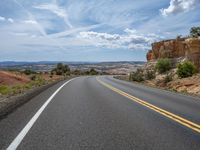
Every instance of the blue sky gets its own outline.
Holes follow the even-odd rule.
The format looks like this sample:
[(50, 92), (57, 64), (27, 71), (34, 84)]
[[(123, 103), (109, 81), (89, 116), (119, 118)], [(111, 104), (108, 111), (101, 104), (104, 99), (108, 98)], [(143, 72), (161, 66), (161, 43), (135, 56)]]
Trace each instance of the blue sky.
[(170, 38), (174, 38), (178, 35), (189, 35), (189, 29), (193, 26), (200, 26), (200, 0), (0, 0), (0, 61), (44, 61), (48, 60), (57, 61), (140, 61), (146, 61), (146, 53), (151, 47), (151, 43), (157, 41)]

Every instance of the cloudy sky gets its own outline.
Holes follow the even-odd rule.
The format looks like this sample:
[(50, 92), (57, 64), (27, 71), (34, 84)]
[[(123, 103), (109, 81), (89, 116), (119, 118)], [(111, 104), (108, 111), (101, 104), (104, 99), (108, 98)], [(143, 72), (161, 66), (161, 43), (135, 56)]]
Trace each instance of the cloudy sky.
[(151, 43), (157, 41), (170, 38), (174, 38), (178, 35), (185, 35), (189, 34), (189, 29), (193, 26), (200, 26), (200, 0), (0, 0), (0, 61), (5, 61), (9, 60), (18, 61), (39, 61), (43, 60), (64, 61), (122, 61), (146, 60), (146, 51), (151, 48)]

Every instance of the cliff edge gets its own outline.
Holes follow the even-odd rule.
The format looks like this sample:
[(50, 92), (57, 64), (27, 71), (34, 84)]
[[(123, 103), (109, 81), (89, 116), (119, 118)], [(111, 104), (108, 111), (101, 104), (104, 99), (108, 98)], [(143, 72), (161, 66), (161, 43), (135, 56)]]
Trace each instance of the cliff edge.
[(176, 39), (168, 40), (157, 42), (152, 44), (152, 50), (149, 50), (146, 56), (148, 62), (156, 62), (158, 59), (163, 58), (167, 58), (171, 59), (174, 65), (184, 60), (188, 60), (195, 64), (200, 70), (200, 38), (178, 38)]

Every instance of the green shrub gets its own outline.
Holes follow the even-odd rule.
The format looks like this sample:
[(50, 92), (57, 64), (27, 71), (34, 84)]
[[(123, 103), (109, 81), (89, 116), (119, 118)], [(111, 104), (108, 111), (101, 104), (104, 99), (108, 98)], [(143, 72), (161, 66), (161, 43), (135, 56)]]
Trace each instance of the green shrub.
[(23, 89), (31, 89), (32, 88), (32, 84), (28, 83), (24, 85), (23, 84)]
[(149, 80), (155, 79), (156, 75), (155, 74), (155, 70), (149, 70), (149, 68), (146, 72), (145, 77), (148, 81)]
[(0, 94), (5, 95), (9, 94), (11, 92), (11, 88), (7, 86), (3, 85), (1, 85), (0, 88)]
[(171, 63), (172, 62), (168, 59), (166, 58), (164, 59), (160, 59), (157, 61), (156, 68), (159, 73), (164, 73), (170, 70), (172, 66)]
[(185, 61), (185, 62), (178, 64), (177, 74), (180, 78), (184, 78), (189, 77), (196, 73), (197, 72), (197, 68), (194, 64), (189, 61)]
[(137, 69), (137, 71), (130, 74), (129, 79), (129, 80), (134, 81), (140, 82), (144, 81), (144, 74), (142, 69)]
[(22, 93), (26, 91), (27, 90), (37, 87), (44, 85), (48, 82), (39, 75), (34, 75), (35, 77), (33, 78), (35, 79), (30, 82), (25, 84), (19, 84), (12, 86), (0, 85), (0, 96), (1, 94), (4, 95), (12, 95), (10, 94), (14, 95)]
[(93, 69), (90, 69), (89, 74), (92, 75), (98, 75), (98, 73), (95, 69), (91, 68)]
[(24, 89), (23, 85), (16, 85), (12, 87), (12, 94), (16, 95), (15, 94), (23, 93)]
[(200, 27), (192, 27), (190, 31), (190, 36), (195, 38), (200, 37)]
[(43, 78), (39, 77), (34, 81), (34, 86), (39, 87), (37, 86), (41, 86), (45, 84), (46, 84), (46, 82)]
[(57, 68), (54, 68), (51, 72), (52, 76), (55, 72), (56, 75), (65, 75), (70, 73), (70, 69), (68, 65), (65, 65), (61, 63), (58, 63), (56, 67)]

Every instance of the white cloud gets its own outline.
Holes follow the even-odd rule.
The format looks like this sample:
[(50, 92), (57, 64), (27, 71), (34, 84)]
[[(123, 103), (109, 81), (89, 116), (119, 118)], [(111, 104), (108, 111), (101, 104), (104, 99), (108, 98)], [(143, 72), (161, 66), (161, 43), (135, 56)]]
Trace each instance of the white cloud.
[(132, 29), (127, 28), (123, 31), (130, 34), (135, 34), (137, 31), (133, 29)]
[(80, 32), (80, 36), (83, 38), (92, 39), (96, 38), (94, 39), (104, 40), (111, 41), (115, 40), (119, 40), (120, 39), (120, 35), (116, 34), (101, 33), (90, 31), (86, 32)]
[(136, 50), (146, 50), (150, 48), (150, 44), (158, 40), (162, 39), (163, 38), (159, 36), (154, 34), (147, 34), (145, 35), (137, 33), (137, 31), (136, 30), (126, 29), (123, 31), (126, 33), (121, 35), (117, 34), (112, 34), (95, 32), (91, 31), (85, 32), (80, 32), (79, 37), (79, 38), (84, 39), (92, 44), (92, 45), (105, 47), (110, 48), (126, 48)]
[[(80, 1), (47, 0), (43, 1), (37, 0), (28, 1), (22, 0), (13, 0), (17, 3), (0, 1), (2, 7), (10, 8), (1, 13), (4, 21), (0, 21), (0, 43), (2, 52), (6, 52), (10, 49), (10, 56), (16, 57), (13, 53), (18, 50), (20, 53), (18, 55), (26, 54), (27, 50), (29, 51), (26, 56), (30, 55), (37, 49), (41, 51), (40, 52), (37, 58), (44, 59), (39, 56), (47, 50), (55, 48), (54, 52), (62, 52), (61, 55), (64, 56), (64, 51), (66, 54), (64, 60), (72, 57), (67, 57), (68, 51), (72, 51), (74, 57), (78, 52), (84, 55), (80, 56), (85, 58), (84, 52), (91, 48), (90, 51), (95, 50), (102, 51), (102, 54), (106, 54), (103, 49), (112, 48), (112, 53), (116, 47), (126, 51), (125, 49), (142, 50), (150, 49), (150, 43), (161, 39), (160, 35), (164, 35), (167, 38), (174, 38), (177, 34), (187, 35), (190, 27), (199, 25), (199, 5), (187, 13), (182, 13), (179, 15), (173, 15), (170, 17), (163, 17), (157, 14), (159, 9), (162, 8), (165, 15), (170, 15), (168, 6), (171, 0), (164, 0), (168, 4), (164, 8), (160, 0), (156, 0), (144, 1), (146, 0), (134, 1), (114, 1), (103, 0), (98, 2), (86, 0)], [(70, 30), (69, 26), (65, 24), (64, 20), (74, 25)], [(14, 23), (9, 23), (8, 19), (10, 17), (14, 19)], [(135, 55), (130, 51), (131, 56), (134, 60)], [(170, 11), (174, 13), (178, 11), (175, 9)], [(132, 27), (135, 27), (138, 31), (131, 29)], [(42, 47), (37, 47), (31, 45), (38, 45)], [(10, 15), (7, 19), (3, 17)], [(6, 57), (1, 54), (1, 58)], [(53, 56), (57, 59), (57, 54)], [(156, 34), (147, 34), (151, 32)], [(44, 58), (50, 59), (49, 56)], [(192, 2), (195, 0), (191, 0), (188, 2)]]
[(8, 22), (13, 23), (14, 23), (14, 20), (12, 18), (8, 18)]
[(52, 4), (41, 4), (43, 5), (35, 6), (34, 7), (34, 8), (46, 10), (50, 10), (51, 11), (60, 17), (65, 17), (66, 15), (66, 13), (64, 9), (60, 8), (56, 5)]
[(49, 37), (55, 38), (59, 38), (71, 35), (75, 35), (80, 32), (83, 31), (88, 31), (92, 29), (97, 28), (102, 26), (102, 24), (97, 24), (93, 25), (84, 27), (76, 28), (75, 28), (68, 30), (62, 31), (64, 32), (60, 32), (53, 34), (49, 35)]
[(34, 24), (32, 25), (38, 24), (38, 22), (34, 20), (25, 20), (24, 23), (29, 24)]
[(193, 8), (196, 4), (200, 3), (200, 0), (171, 0), (170, 3), (169, 7), (167, 8), (162, 8), (160, 11), (163, 16), (167, 16), (171, 14), (177, 14), (179, 13), (188, 11)]
[(11, 23), (14, 23), (14, 20), (11, 18), (7, 18), (0, 16), (0, 21), (7, 21)]
[(148, 50), (149, 48), (150, 47), (142, 44), (129, 44), (128, 47), (129, 49), (136, 50)]
[(62, 8), (55, 4), (41, 4), (43, 5), (34, 6), (34, 8), (44, 10), (48, 10), (55, 14), (59, 17), (64, 19), (65, 23), (71, 28), (73, 28), (73, 27), (68, 18), (68, 16), (66, 10)]
[(5, 21), (5, 17), (0, 16), (0, 21)]

